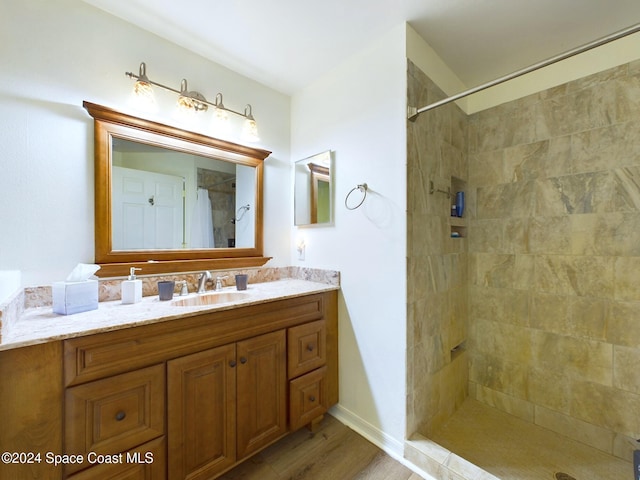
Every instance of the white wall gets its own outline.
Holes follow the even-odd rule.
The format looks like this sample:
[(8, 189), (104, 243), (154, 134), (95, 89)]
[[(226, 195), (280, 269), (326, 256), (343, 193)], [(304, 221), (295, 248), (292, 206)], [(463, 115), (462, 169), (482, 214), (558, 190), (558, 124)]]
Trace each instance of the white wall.
[[(94, 257), (93, 120), (81, 106), (84, 100), (131, 112), (129, 102), (133, 81), (124, 75), (125, 71), (137, 72), (140, 62), (146, 61), (149, 78), (179, 88), (182, 77), (188, 79), (190, 89), (199, 91), (210, 99), (222, 91), (226, 106), (239, 110), (249, 102), (260, 127), (261, 142), (254, 145), (273, 151), (265, 166), (265, 255), (275, 257), (268, 265), (279, 266), (289, 264), (290, 146), (290, 98), (228, 70), (78, 0), (3, 0), (0, 4), (0, 176), (0, 270), (22, 270), (22, 285), (40, 285), (63, 279), (78, 262), (92, 262)], [(165, 123), (178, 124), (172, 115), (175, 96), (157, 91), (160, 112), (154, 118)], [(210, 135), (208, 118), (192, 127), (196, 130)]]
[[(401, 449), (405, 425), (406, 287), (406, 85), (405, 26), (401, 25), (292, 97), (292, 162), (331, 149), (334, 155), (335, 191), (334, 226), (292, 228), (292, 244), (303, 236), (306, 244), (305, 261), (298, 261), (297, 253), (292, 246), (291, 263), (300, 266), (337, 269), (341, 272), (340, 331), (340, 413), (368, 429), (390, 448)], [(371, 189), (362, 207), (353, 211), (346, 210), (344, 198), (355, 185), (366, 182)], [(356, 194), (349, 202), (357, 201), (360, 197)]]

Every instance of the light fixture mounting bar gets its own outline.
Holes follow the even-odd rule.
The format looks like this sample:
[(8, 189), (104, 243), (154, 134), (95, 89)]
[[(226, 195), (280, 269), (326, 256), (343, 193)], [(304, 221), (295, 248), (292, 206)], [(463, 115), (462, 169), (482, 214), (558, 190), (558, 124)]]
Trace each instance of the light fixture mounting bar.
[[(198, 98), (198, 96), (189, 95), (197, 92), (188, 92), (182, 91), (149, 79), (144, 73), (146, 68), (142, 62), (140, 72), (142, 73), (139, 75), (132, 72), (125, 72), (125, 75), (138, 81), (146, 82), (150, 84), (172, 92), (182, 96), (185, 96), (193, 100), (234, 114), (245, 118), (253, 120), (251, 114), (247, 115), (246, 110), (243, 112), (236, 111), (225, 106), (220, 103), (207, 101), (200, 93)], [(220, 94), (215, 97), (217, 99)], [(249, 112), (251, 112), (251, 108), (249, 108)]]

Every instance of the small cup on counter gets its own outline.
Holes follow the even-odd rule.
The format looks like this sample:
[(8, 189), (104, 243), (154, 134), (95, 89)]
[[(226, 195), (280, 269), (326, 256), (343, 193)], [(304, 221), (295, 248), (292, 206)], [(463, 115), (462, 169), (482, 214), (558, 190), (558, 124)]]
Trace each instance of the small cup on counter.
[(173, 298), (175, 286), (175, 281), (158, 281), (158, 287), (159, 301), (165, 301), (172, 300)]
[(245, 290), (247, 289), (248, 279), (248, 275), (246, 274), (239, 274), (235, 276), (236, 288), (238, 290)]

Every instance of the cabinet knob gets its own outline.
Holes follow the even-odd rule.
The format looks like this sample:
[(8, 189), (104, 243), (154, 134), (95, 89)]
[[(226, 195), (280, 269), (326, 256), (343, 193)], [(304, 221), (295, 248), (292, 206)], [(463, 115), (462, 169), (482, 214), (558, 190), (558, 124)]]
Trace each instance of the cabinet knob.
[(312, 352), (314, 350), (314, 346), (312, 344), (308, 344), (307, 347), (307, 351)]
[(309, 401), (311, 402), (315, 402), (316, 398), (316, 397), (312, 395), (310, 396), (309, 397)]
[(241, 357), (240, 360), (241, 364), (243, 364), (247, 363), (247, 358), (245, 357)]
[(229, 366), (233, 368), (234, 367), (236, 366), (236, 362), (235, 360), (231, 360), (229, 363)]
[(116, 421), (121, 421), (126, 417), (126, 413), (123, 411), (118, 411), (115, 416)]

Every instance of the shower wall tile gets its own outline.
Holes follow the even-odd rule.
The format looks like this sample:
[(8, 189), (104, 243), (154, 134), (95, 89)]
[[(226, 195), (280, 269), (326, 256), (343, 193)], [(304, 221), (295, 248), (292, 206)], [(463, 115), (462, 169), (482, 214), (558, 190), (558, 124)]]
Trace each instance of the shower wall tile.
[(528, 292), (533, 289), (535, 285), (534, 281), (535, 269), (535, 257), (532, 255), (515, 254), (514, 278), (513, 289), (524, 290)]
[(535, 423), (550, 430), (554, 431), (564, 436), (586, 444), (602, 451), (612, 453), (613, 449), (614, 433), (609, 430), (588, 423), (540, 406), (536, 406), (535, 411)]
[[(505, 296), (502, 289), (496, 289), (479, 286), (472, 283), (469, 287), (469, 304), (474, 307), (472, 308), (474, 323), (477, 319), (492, 320), (496, 318), (504, 318), (506, 314), (506, 303)], [(474, 340), (472, 336), (470, 340)]]
[(640, 280), (639, 276), (640, 268), (640, 257), (616, 257), (614, 267), (615, 272), (614, 279), (615, 300), (640, 301), (640, 288), (638, 288)]
[(496, 151), (484, 151), (470, 156), (469, 163), (469, 175), (474, 178), (476, 186), (492, 185), (511, 182), (511, 180), (505, 171), (504, 166), (504, 150)]
[(614, 433), (613, 448), (613, 455), (621, 458), (628, 459), (634, 458), (633, 457), (634, 450), (638, 449), (638, 444), (637, 439), (632, 437), (620, 434)]
[(473, 255), (470, 259), (470, 277), (472, 284), (497, 288), (507, 288), (512, 286), (514, 282), (515, 259), (515, 255), (495, 254), (489, 254), (480, 253)]
[(532, 363), (532, 345), (529, 340), (530, 334), (529, 330), (516, 325), (494, 321), (481, 321), (479, 320), (475, 322), (473, 327), (475, 340), (474, 347), (476, 351), (501, 358), (507, 358), (514, 362), (526, 365)]
[(569, 299), (570, 305), (569, 318), (567, 328), (565, 334), (586, 338), (603, 342), (607, 342), (607, 309), (610, 302), (605, 299), (587, 296), (574, 296)]
[(481, 187), (477, 188), (477, 213), (479, 219), (492, 218), (517, 217), (527, 217), (533, 214), (535, 206), (535, 181), (524, 181), (493, 186)]
[(616, 88), (611, 82), (599, 84), (590, 88), (586, 88), (576, 91), (571, 91), (565, 96), (542, 101), (540, 105), (540, 113), (544, 121), (545, 129), (552, 138), (612, 124), (616, 117)]
[(627, 167), (623, 168), (615, 169), (613, 173), (614, 189), (614, 209), (617, 213), (619, 211), (630, 212), (636, 212), (640, 211), (640, 167)]
[(485, 387), (481, 385), (473, 384), (474, 388), (473, 398), (477, 400), (529, 422), (534, 423), (534, 404), (525, 400), (514, 397)]
[(537, 292), (556, 293), (566, 295), (591, 296), (597, 297), (612, 298), (614, 291), (613, 283), (614, 273), (614, 259), (610, 257), (584, 256), (538, 255), (535, 259), (535, 283)]
[(606, 317), (606, 328), (605, 335), (607, 341), (615, 345), (631, 347), (636, 350), (640, 349), (640, 302), (615, 301), (611, 301), (607, 303), (605, 315)]
[(530, 323), (533, 328), (553, 333), (601, 341), (607, 341), (607, 310), (608, 302), (604, 299), (589, 297), (580, 297), (538, 293), (534, 293), (531, 297), (531, 318)]
[(617, 115), (616, 120), (619, 122), (637, 120), (640, 110), (640, 75), (637, 71), (637, 67), (633, 68), (630, 64), (628, 74), (615, 79), (617, 107), (616, 111)]
[[(503, 225), (503, 237), (504, 253), (513, 253), (517, 254), (522, 253), (528, 253), (530, 249), (529, 245), (530, 241), (530, 219), (525, 217), (519, 218), (508, 218), (499, 220)], [(471, 238), (468, 240), (471, 242)]]
[(532, 328), (545, 331), (562, 334), (569, 331), (568, 321), (569, 315), (569, 304), (567, 295), (563, 295), (540, 293), (532, 293), (530, 300), (530, 324)]
[(581, 382), (575, 381), (572, 386), (571, 415), (576, 418), (608, 429), (623, 435), (635, 438), (640, 438), (640, 420), (636, 414), (640, 409), (640, 395), (591, 382)]
[(503, 222), (498, 219), (491, 219), (487, 220), (480, 220), (468, 226), (468, 240), (469, 248), (473, 251), (488, 253), (497, 252), (502, 252), (505, 248), (503, 244)]
[(571, 377), (604, 385), (612, 385), (613, 379), (613, 345), (602, 342), (598, 342), (586, 339), (571, 337), (538, 330), (533, 330), (530, 337), (533, 365), (551, 371), (559, 371)]
[[(430, 193), (431, 181), (435, 189), (447, 191), (452, 185), (452, 175), (465, 182), (468, 178), (468, 118), (454, 103), (420, 116), (414, 121), (407, 121), (407, 217), (408, 223), (407, 236), (408, 332), (407, 336), (409, 372), (407, 382), (407, 430), (409, 435), (415, 432), (426, 434), (447, 420), (468, 394), (468, 359), (463, 347), (468, 335), (468, 267), (466, 238), (451, 239), (450, 228), (451, 199), (443, 193)], [(409, 61), (408, 66), (408, 104), (422, 105), (444, 98), (444, 93)], [(475, 215), (475, 193), (468, 191), (466, 198), (465, 218), (470, 219)], [(461, 344), (455, 356), (450, 351)]]
[(570, 405), (570, 388), (571, 384), (569, 375), (561, 371), (555, 371), (540, 367), (530, 367), (528, 375), (528, 381), (527, 400), (531, 402), (535, 407), (542, 406), (554, 410), (558, 412), (569, 413)]
[(569, 234), (571, 227), (570, 216), (552, 216), (542, 217), (538, 216), (530, 218), (528, 224), (528, 253), (537, 254), (553, 254), (562, 255), (570, 252), (570, 242), (571, 238)]
[(594, 172), (582, 174), (570, 175), (540, 180), (536, 183), (536, 216), (553, 216), (567, 214), (606, 213), (613, 211), (613, 198), (614, 184), (612, 176), (609, 172)]
[(469, 333), (470, 393), (481, 401), (506, 411), (515, 411), (519, 401), (534, 406), (536, 423), (627, 459), (640, 433), (640, 376), (634, 368), (640, 363), (640, 134), (640, 60), (474, 114), (469, 119), (469, 196), (475, 195), (476, 209), (468, 225)]
[(526, 399), (528, 387), (528, 367), (524, 365), (491, 355), (480, 355), (471, 349), (468, 356), (471, 360), (469, 373), (469, 377), (471, 381), (489, 388), (517, 398)]
[(612, 168), (638, 165), (640, 150), (640, 126), (637, 117), (632, 121), (577, 133), (571, 136), (571, 154), (572, 172), (577, 173), (599, 171), (606, 171)]
[[(571, 136), (562, 137), (549, 139), (532, 143), (516, 144), (516, 146), (504, 149), (504, 163), (505, 177), (510, 181), (515, 182), (556, 176), (564, 174), (571, 169)], [(470, 163), (470, 172), (473, 172), (472, 165)]]
[(620, 346), (614, 346), (614, 386), (619, 389), (635, 393), (640, 395), (640, 370), (638, 367), (640, 364), (640, 351), (636, 348)]

